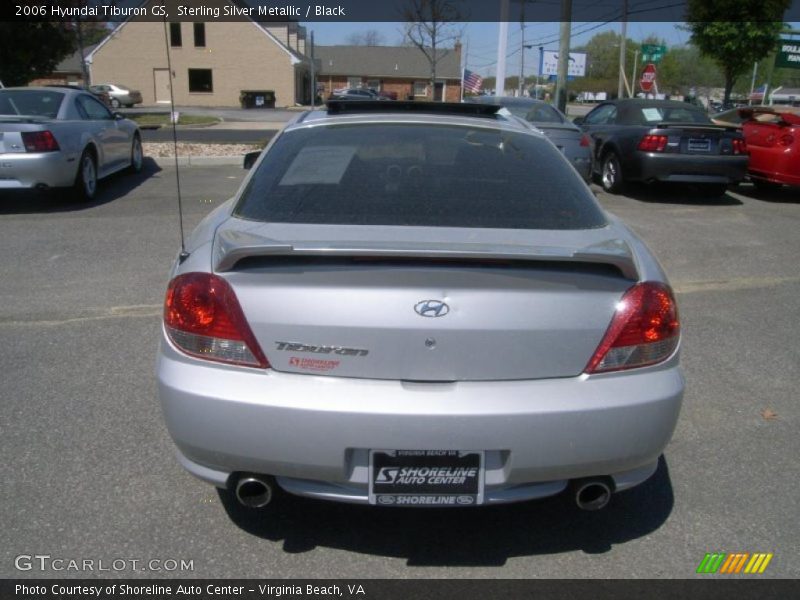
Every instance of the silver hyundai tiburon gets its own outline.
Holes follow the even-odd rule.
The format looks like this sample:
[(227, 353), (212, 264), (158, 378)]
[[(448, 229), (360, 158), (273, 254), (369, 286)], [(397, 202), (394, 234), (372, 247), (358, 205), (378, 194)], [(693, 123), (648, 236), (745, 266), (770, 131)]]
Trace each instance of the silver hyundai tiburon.
[(580, 508), (603, 508), (613, 493), (633, 487), (651, 477), (676, 425), (685, 386), (678, 359), (680, 332), (675, 299), (660, 265), (638, 237), (602, 208), (564, 156), (541, 134), (497, 114), (493, 105), (331, 101), (326, 110), (304, 113), (286, 127), (262, 153), (236, 195), (213, 212), (195, 230), (173, 268), (166, 296), (157, 374), (163, 412), (183, 466), (194, 475), (232, 493), (247, 507), (266, 506), (277, 489), (312, 498), (386, 506), (471, 506), (530, 500), (569, 490)]

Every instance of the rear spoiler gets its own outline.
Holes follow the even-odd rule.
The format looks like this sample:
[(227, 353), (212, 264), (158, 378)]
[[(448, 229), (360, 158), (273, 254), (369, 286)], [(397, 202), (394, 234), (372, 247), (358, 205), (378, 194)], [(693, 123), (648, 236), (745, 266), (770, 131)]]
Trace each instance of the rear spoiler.
[(549, 246), (529, 246), (513, 244), (481, 244), (463, 243), (457, 244), (431, 243), (354, 241), (350, 242), (299, 242), (287, 243), (260, 236), (252, 233), (227, 230), (216, 235), (212, 258), (214, 272), (232, 271), (240, 260), (252, 257), (301, 256), (400, 258), (426, 258), (504, 260), (562, 262), (579, 262), (610, 265), (618, 269), (624, 277), (633, 280), (638, 279), (638, 270), (631, 249), (623, 239), (613, 239), (586, 247), (576, 248)]
[(740, 131), (738, 127), (730, 125), (725, 125), (709, 123), (674, 122), (662, 122), (655, 125), (653, 128), (662, 129), (680, 128), (696, 130), (719, 131), (730, 131), (735, 132)]

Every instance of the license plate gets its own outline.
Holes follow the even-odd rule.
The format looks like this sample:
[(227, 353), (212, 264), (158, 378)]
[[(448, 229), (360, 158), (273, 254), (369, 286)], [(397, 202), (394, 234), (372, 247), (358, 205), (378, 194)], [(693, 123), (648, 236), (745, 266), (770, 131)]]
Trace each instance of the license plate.
[(695, 152), (710, 152), (711, 148), (711, 141), (708, 139), (688, 139), (688, 150)]
[(482, 504), (484, 493), (484, 451), (429, 450), (370, 450), (369, 504), (396, 506), (466, 506)]

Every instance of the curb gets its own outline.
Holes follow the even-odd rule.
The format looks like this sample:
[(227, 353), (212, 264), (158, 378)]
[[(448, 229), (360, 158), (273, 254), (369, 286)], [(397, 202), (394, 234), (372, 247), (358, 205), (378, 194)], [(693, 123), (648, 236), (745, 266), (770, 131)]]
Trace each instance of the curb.
[[(177, 162), (178, 166), (192, 167), (207, 166), (236, 165), (241, 167), (244, 159), (244, 155), (239, 156), (201, 156), (197, 157), (187, 156), (178, 157)], [(176, 163), (175, 157), (154, 157), (148, 156), (144, 158), (154, 161), (160, 168), (169, 167), (174, 167)]]

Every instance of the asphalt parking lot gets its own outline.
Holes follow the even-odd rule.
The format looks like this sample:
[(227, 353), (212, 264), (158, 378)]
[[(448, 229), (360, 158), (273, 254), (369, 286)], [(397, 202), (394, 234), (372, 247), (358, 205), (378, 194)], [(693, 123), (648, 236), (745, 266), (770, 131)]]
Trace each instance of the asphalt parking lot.
[[(720, 199), (704, 200), (680, 190), (634, 190), (629, 196), (598, 195), (603, 205), (633, 226), (659, 257), (677, 290), (683, 325), (683, 356), (688, 389), (677, 430), (655, 476), (647, 484), (615, 496), (606, 511), (580, 513), (566, 496), (505, 507), (454, 510), (372, 509), (289, 498), (255, 517), (184, 472), (175, 459), (155, 393), (154, 364), (167, 271), (179, 245), (175, 170), (147, 161), (142, 175), (114, 177), (102, 185), (97, 203), (81, 206), (47, 196), (16, 195), (0, 199), (0, 341), (3, 346), (0, 431), (2, 516), (0, 570), (1, 577), (87, 577), (93, 573), (14, 568), (17, 555), (43, 554), (62, 559), (193, 561), (191, 571), (146, 571), (130, 568), (109, 574), (123, 576), (262, 577), (681, 578), (692, 577), (706, 552), (774, 552), (774, 557), (763, 577), (800, 577), (800, 496), (797, 492), (800, 418), (797, 388), (800, 373), (800, 193), (787, 190), (759, 197), (746, 185)], [(186, 231), (235, 191), (245, 173), (236, 166), (183, 169), (181, 181)]]

